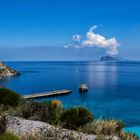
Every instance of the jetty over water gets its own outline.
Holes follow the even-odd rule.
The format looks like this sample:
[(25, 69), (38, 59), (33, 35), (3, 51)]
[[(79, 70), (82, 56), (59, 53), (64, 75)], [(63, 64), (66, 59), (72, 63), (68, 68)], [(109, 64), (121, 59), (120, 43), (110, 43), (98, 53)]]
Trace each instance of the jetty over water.
[(31, 99), (38, 98), (49, 97), (56, 96), (65, 95), (70, 93), (73, 91), (69, 90), (65, 89), (66, 90), (59, 90), (47, 92), (38, 93), (26, 95), (23, 96), (24, 99)]

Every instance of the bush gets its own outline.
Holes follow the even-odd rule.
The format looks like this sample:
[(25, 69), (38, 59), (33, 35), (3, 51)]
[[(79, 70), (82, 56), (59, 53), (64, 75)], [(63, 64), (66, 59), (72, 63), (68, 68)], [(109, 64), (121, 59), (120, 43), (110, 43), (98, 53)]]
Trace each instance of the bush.
[(60, 101), (58, 100), (52, 100), (54, 101), (50, 101), (46, 103), (45, 102), (46, 109), (41, 115), (41, 120), (51, 124), (55, 124), (56, 125), (60, 123), (61, 116), (64, 110), (62, 106)]
[(0, 104), (1, 104), (9, 106), (16, 106), (20, 103), (21, 97), (20, 95), (8, 89), (2, 88), (0, 88)]
[(75, 108), (71, 108), (65, 111), (64, 112), (61, 117), (61, 122), (63, 122), (64, 127), (69, 129), (73, 129), (75, 130), (81, 127), (87, 123), (92, 121), (93, 120), (93, 116), (91, 112), (87, 109), (82, 107), (77, 107)]
[(136, 134), (131, 133), (127, 133), (123, 131), (121, 131), (119, 135), (119, 136), (121, 139), (122, 140), (139, 140), (138, 136), (134, 135)]
[(50, 101), (46, 103), (30, 102), (26, 103), (24, 107), (22, 107), (22, 113), (18, 113), (23, 115), (20, 116), (27, 119), (35, 120), (38, 120), (46, 122), (52, 124), (58, 124), (60, 122), (60, 118), (63, 111), (63, 108), (61, 106), (61, 102), (57, 100), (58, 101), (54, 100), (56, 101)]
[(0, 134), (5, 132), (6, 128), (7, 120), (6, 121), (6, 116), (0, 115)]
[(5, 110), (5, 106), (2, 104), (0, 104), (0, 114), (2, 114)]
[(62, 105), (61, 101), (57, 100), (54, 100), (50, 102), (58, 108), (62, 106)]
[[(98, 120), (90, 124), (86, 124), (83, 128), (84, 129), (82, 129), (84, 133), (93, 134), (97, 135), (99, 139), (102, 139), (103, 137), (112, 135), (113, 137), (113, 135), (121, 138), (121, 140), (137, 140), (139, 139), (135, 134), (131, 133), (127, 133), (123, 131), (124, 125), (125, 124), (121, 121), (111, 120)], [(102, 138), (99, 138), (101, 137), (102, 137)]]
[(20, 140), (18, 137), (13, 134), (7, 133), (3, 133), (5, 134), (0, 134), (0, 140)]
[(41, 103), (35, 102), (28, 102), (23, 106), (21, 108), (22, 112), (21, 115), (23, 116), (20, 116), (26, 119), (40, 120), (40, 113), (44, 111), (44, 107)]
[(122, 130), (124, 126), (124, 123), (120, 121), (112, 120), (98, 120), (90, 124), (88, 124), (83, 127), (83, 132), (90, 134), (103, 135), (117, 135), (115, 134), (119, 135), (119, 134)]

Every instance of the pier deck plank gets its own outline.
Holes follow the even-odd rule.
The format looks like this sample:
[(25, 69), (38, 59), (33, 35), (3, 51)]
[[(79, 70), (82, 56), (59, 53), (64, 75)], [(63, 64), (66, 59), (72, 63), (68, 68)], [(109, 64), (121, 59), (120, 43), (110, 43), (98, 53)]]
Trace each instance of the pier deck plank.
[(68, 94), (72, 92), (71, 90), (56, 90), (58, 91), (45, 92), (32, 94), (26, 95), (23, 96), (24, 99), (28, 99), (39, 98), (47, 97), (56, 96)]

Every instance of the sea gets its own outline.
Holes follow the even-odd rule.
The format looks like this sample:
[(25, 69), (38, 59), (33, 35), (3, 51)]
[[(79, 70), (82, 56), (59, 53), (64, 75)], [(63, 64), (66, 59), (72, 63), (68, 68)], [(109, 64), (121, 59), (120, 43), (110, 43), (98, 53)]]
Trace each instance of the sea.
[[(83, 106), (88, 108), (93, 114), (97, 119), (105, 118), (121, 120), (125, 122), (126, 126), (125, 130), (127, 131), (134, 132), (140, 136), (140, 62), (136, 61), (109, 62), (93, 61), (79, 61), (75, 62), (69, 61), (68, 62), (62, 61), (53, 61), (29, 62), (4, 62), (9, 66), (19, 71), (22, 75), (6, 78), (0, 78), (0, 86), (2, 86), (13, 90), (22, 95), (44, 92), (54, 91), (55, 90), (68, 89), (72, 90), (72, 93), (67, 95), (47, 98), (44, 98), (37, 100), (41, 102), (55, 99), (60, 100), (65, 108), (73, 107), (78, 106)], [(89, 88), (88, 92), (84, 93), (80, 93), (78, 89), (79, 85), (85, 82)]]

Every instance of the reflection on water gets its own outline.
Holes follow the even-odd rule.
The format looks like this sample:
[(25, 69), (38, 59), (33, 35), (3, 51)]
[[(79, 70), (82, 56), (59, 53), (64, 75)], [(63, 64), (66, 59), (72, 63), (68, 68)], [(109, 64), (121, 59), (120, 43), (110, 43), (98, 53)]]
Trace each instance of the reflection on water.
[(88, 73), (87, 74), (89, 84), (91, 87), (95, 87), (95, 88), (100, 86), (105, 87), (108, 85), (113, 86), (115, 86), (117, 83), (117, 66), (115, 65), (108, 66), (108, 68), (104, 63), (101, 65), (88, 65), (87, 68)]

